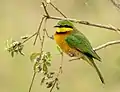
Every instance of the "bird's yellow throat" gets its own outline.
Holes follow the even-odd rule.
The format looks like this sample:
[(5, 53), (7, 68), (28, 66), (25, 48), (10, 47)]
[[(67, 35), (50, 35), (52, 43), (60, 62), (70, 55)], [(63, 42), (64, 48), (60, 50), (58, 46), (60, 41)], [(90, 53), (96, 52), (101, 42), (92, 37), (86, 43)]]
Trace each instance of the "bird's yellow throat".
[(70, 28), (63, 27), (61, 28), (57, 28), (57, 31), (55, 31), (59, 33), (62, 32), (69, 32), (73, 30), (74, 29)]

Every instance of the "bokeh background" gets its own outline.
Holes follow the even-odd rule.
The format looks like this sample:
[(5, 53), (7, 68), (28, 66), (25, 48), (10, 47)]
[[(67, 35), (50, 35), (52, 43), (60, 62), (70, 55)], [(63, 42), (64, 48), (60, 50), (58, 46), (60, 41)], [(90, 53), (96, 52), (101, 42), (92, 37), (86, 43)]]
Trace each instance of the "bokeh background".
[[(40, 19), (43, 13), (43, 9), (39, 6), (41, 6), (41, 0), (0, 0), (0, 92), (28, 92), (28, 90), (31, 80), (33, 72), (32, 65), (33, 67), (33, 63), (30, 62), (29, 57), (32, 52), (37, 52), (41, 49), (40, 48), (39, 40), (36, 46), (32, 46), (34, 39), (31, 40), (25, 44), (24, 50), (25, 56), (17, 55), (13, 58), (10, 55), (6, 50), (5, 52), (5, 43), (7, 39), (11, 39), (12, 38), (20, 41), (20, 37), (24, 35), (29, 35), (37, 31)], [(103, 62), (101, 63), (98, 62), (97, 64), (101, 71), (104, 76), (106, 83), (105, 85), (102, 85), (94, 69), (84, 62), (80, 61), (68, 62), (69, 58), (66, 54), (64, 57), (63, 73), (60, 78), (60, 90), (57, 92), (120, 92), (120, 45), (113, 45), (101, 50), (97, 51), (98, 55), (101, 57)], [(90, 22), (104, 24), (108, 25), (112, 25), (119, 28), (120, 26), (120, 10), (116, 9), (110, 1), (111, 0), (53, 0), (53, 3), (68, 17), (82, 20), (86, 20)], [(120, 35), (115, 32), (109, 30), (91, 27), (83, 25), (77, 24), (75, 24), (78, 29), (87, 36), (87, 37), (90, 41), (93, 47), (95, 47), (101, 44), (105, 43), (109, 41), (116, 40), (120, 39)], [(56, 45), (54, 41), (47, 38), (46, 37), (44, 48), (45, 51), (49, 51), (52, 53), (53, 57), (52, 64), (52, 68), (53, 70), (57, 70), (59, 66), (60, 62), (60, 57), (59, 53), (56, 48)], [(32, 90), (32, 92), (48, 92), (50, 91), (44, 87), (46, 86), (40, 86), (41, 75), (39, 74), (38, 74), (35, 80)], [(49, 35), (53, 35), (55, 31), (56, 30), (52, 27), (57, 23), (57, 20), (49, 20), (47, 24), (47, 29), (49, 33)], [(55, 10), (50, 7), (48, 9), (50, 14), (54, 16), (61, 16)]]

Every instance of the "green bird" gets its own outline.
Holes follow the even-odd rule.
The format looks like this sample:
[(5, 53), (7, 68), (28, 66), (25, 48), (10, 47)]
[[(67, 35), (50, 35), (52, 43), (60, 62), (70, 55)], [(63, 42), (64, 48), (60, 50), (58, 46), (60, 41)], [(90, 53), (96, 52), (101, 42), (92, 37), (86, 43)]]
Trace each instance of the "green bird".
[(60, 21), (59, 21), (55, 27), (57, 28), (57, 29), (54, 35), (54, 39), (63, 52), (64, 52), (71, 57), (75, 57), (80, 58), (88, 62), (96, 71), (100, 79), (103, 84), (105, 83), (104, 80), (104, 79), (101, 74), (95, 63), (93, 59), (95, 59), (99, 61), (101, 61), (101, 59), (93, 49), (90, 43), (86, 37), (85, 38), (84, 34), (77, 30), (76, 28), (70, 21), (66, 20), (62, 20)]

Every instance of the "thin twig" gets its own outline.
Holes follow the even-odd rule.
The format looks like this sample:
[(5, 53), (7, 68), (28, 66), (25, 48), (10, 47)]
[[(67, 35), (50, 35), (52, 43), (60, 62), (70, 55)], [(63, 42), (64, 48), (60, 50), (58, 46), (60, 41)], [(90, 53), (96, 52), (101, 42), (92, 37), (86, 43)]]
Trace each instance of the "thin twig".
[[(120, 40), (114, 40), (116, 41), (111, 41), (101, 45), (96, 47), (97, 48), (93, 48), (94, 51), (97, 51), (107, 47), (112, 45), (119, 44), (120, 44)], [(82, 59), (80, 58), (75, 58), (73, 59), (68, 60), (71, 61)]]
[(59, 80), (59, 77), (62, 72), (62, 68), (63, 60), (63, 55), (62, 57), (61, 64), (58, 71), (57, 75), (54, 81), (54, 83), (51, 88), (50, 91), (51, 92), (52, 92), (52, 91), (55, 86), (58, 80), (59, 81), (58, 78)]
[(63, 53), (59, 47), (57, 45), (57, 48), (61, 55), (61, 60), (59, 68), (57, 74), (55, 78), (54, 83), (51, 88), (50, 91), (51, 92), (52, 92), (52, 91), (55, 86), (57, 82), (58, 80), (59, 82), (59, 77), (62, 72), (63, 62)]
[[(48, 2), (45, 1), (47, 0), (43, 0), (46, 2), (44, 3), (43, 1), (42, 4), (42, 5), (46, 15), (47, 15), (47, 20), (49, 16), (49, 14), (47, 10), (47, 3), (46, 5), (44, 4)], [(44, 30), (48, 38), (53, 39), (55, 38), (49, 36), (47, 30)], [(45, 23), (45, 25), (46, 25), (46, 24)], [(44, 26), (44, 28), (45, 28), (45, 27)]]
[(47, 37), (53, 40), (54, 40), (54, 37), (53, 36), (49, 36), (48, 32), (46, 31), (48, 30), (45, 30), (46, 34)]
[(31, 82), (29, 89), (29, 92), (31, 92), (32, 87), (36, 74), (36, 72), (34, 72), (33, 75)]
[(37, 34), (37, 32), (35, 32), (35, 33), (22, 42), (23, 43), (27, 42), (29, 40)]
[(63, 60), (63, 51), (59, 48), (61, 47), (57, 46), (58, 51), (59, 51), (61, 56), (61, 60), (59, 70), (58, 75), (58, 77), (60, 73), (62, 73)]
[(107, 47), (112, 45), (119, 44), (120, 44), (120, 40), (114, 40), (116, 41), (111, 41), (101, 45), (93, 49), (96, 51)]
[(55, 5), (50, 2), (50, 5), (57, 11), (65, 18), (67, 18), (67, 16), (64, 16), (66, 15), (62, 13)]
[[(61, 63), (59, 69), (59, 71), (57, 77), (59, 77), (59, 74), (62, 73), (63, 60), (63, 52), (59, 50), (61, 55)], [(57, 12), (59, 12), (64, 18), (68, 18), (67, 17), (64, 13), (63, 15), (63, 11), (62, 13), (51, 1), (50, 4)]]
[[(63, 69), (63, 52), (61, 50), (61, 61), (59, 69), (59, 74), (63, 72), (62, 67)], [(58, 76), (59, 76), (59, 75), (58, 74)]]
[(43, 2), (42, 2), (43, 7), (45, 12), (48, 17), (49, 17), (49, 14), (46, 7), (48, 7), (46, 5), (48, 4), (44, 5), (46, 4)]
[(52, 91), (55, 86), (55, 85), (58, 80), (59, 79), (55, 78), (54, 83), (51, 88), (50, 91), (51, 92), (52, 92)]
[(45, 18), (43, 31), (43, 35), (41, 45), (41, 52), (43, 48), (44, 39), (45, 39), (46, 28), (47, 18)]
[[(45, 17), (43, 16), (40, 22), (38, 30), (36, 35), (35, 40), (33, 44), (35, 45), (38, 37), (39, 34), (40, 35), (40, 31), (43, 21)], [(40, 40), (41, 38), (40, 37), (39, 35)]]
[(110, 0), (114, 6), (118, 8), (120, 11), (120, 3), (116, 3), (118, 2), (114, 0)]
[[(67, 20), (68, 20), (75, 23), (82, 24), (90, 26), (102, 28), (115, 31), (116, 32), (118, 32), (119, 31), (120, 33), (120, 29), (118, 28), (116, 28), (112, 26), (105, 25), (93, 23), (91, 23), (87, 21), (83, 21), (75, 19), (67, 18)], [(45, 15), (43, 15), (49, 19), (60, 20), (66, 20), (66, 18), (59, 17), (53, 16), (49, 16), (49, 17)]]
[[(45, 37), (45, 31), (44, 30), (45, 30), (47, 18), (44, 17), (43, 19), (42, 17), (42, 21), (41, 19), (39, 30), (40, 30), (42, 24), (44, 19), (45, 18), (44, 26), (43, 33), (41, 44), (40, 53), (41, 53), (39, 57), (40, 61), (41, 59), (41, 58), (43, 50), (41, 49), (43, 49), (43, 45)], [(31, 91), (35, 77), (37, 73), (36, 72), (35, 70), (34, 72), (31, 83), (29, 88), (29, 92), (31, 92)], [(38, 34), (38, 31), (37, 32)], [(39, 61), (38, 60), (38, 62), (39, 62)]]

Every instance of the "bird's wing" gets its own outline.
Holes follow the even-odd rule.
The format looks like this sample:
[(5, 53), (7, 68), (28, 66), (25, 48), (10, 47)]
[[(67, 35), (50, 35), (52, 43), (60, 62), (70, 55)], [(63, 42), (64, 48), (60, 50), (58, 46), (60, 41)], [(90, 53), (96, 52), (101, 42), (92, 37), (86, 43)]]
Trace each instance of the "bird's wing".
[(92, 47), (90, 43), (87, 39), (82, 33), (78, 32), (74, 33), (72, 33), (68, 36), (65, 38), (65, 40), (67, 43), (71, 48), (74, 48), (78, 50), (84, 54), (89, 57), (92, 57), (100, 61), (101, 61), (100, 57), (98, 56), (96, 52), (92, 49)]

